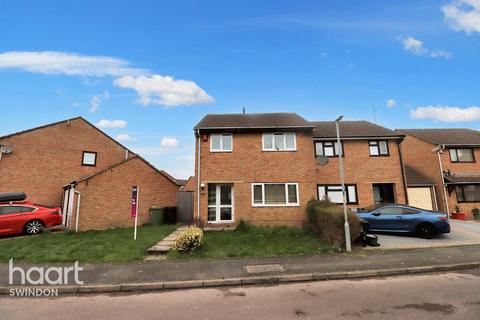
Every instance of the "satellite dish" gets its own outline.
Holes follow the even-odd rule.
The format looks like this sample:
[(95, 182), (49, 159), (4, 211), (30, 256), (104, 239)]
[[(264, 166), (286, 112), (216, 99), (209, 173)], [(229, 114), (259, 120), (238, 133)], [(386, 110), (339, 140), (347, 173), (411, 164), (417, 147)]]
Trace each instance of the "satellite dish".
[(316, 156), (317, 163), (323, 166), (324, 165), (325, 165), (329, 162), (329, 158), (325, 156), (321, 155), (320, 156)]

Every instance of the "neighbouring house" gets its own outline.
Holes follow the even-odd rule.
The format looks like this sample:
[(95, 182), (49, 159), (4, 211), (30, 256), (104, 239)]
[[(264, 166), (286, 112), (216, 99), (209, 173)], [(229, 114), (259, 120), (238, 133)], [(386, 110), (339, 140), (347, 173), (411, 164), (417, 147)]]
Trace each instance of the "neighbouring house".
[[(122, 226), (126, 226), (124, 219), (118, 219), (122, 214), (128, 217), (131, 198), (130, 190), (133, 183), (140, 184), (140, 200), (145, 199), (141, 205), (140, 221), (144, 221), (145, 207), (156, 205), (162, 206), (175, 204), (177, 194), (170, 190), (179, 190), (175, 180), (163, 171), (159, 171), (115, 140), (81, 117), (77, 117), (0, 137), (0, 192), (24, 191), (28, 196), (27, 200), (47, 206), (62, 206), (64, 215), (64, 225), (69, 228), (75, 228), (75, 211), (80, 206), (80, 229), (99, 229)], [(73, 191), (77, 184), (80, 192), (86, 191), (81, 197), (81, 202), (73, 199), (79, 194)], [(165, 193), (165, 196), (149, 196), (149, 190)], [(100, 183), (105, 176), (111, 177), (111, 183), (107, 184)], [(142, 174), (136, 173), (137, 168)]]
[(82, 231), (120, 227), (132, 227), (133, 221), (130, 215), (132, 186), (137, 186), (139, 190), (138, 199), (138, 225), (144, 224), (149, 221), (149, 209), (154, 206), (170, 207), (176, 206), (178, 187), (175, 180), (163, 171), (157, 169), (137, 154), (127, 159), (82, 178), (71, 182), (65, 187), (66, 195), (65, 199), (69, 214), (69, 225), (76, 230)]
[(196, 180), (194, 176), (190, 176), (188, 180), (186, 180), (184, 184), (181, 187), (181, 191), (186, 191), (193, 192), (195, 189)]
[[(342, 197), (339, 177), (338, 154), (339, 149), (335, 141), (335, 122), (311, 122), (294, 113), (267, 113), (263, 114), (222, 114), (205, 116), (194, 128), (196, 139), (195, 183), (195, 217), (202, 225), (212, 227), (233, 225), (243, 219), (256, 224), (283, 225), (301, 225), (304, 221), (307, 202), (311, 199), (327, 197), (334, 202), (341, 202)], [(364, 121), (347, 121), (340, 123), (343, 150), (347, 198), (350, 207), (355, 208), (371, 205), (377, 202), (390, 202), (407, 203), (400, 145), (404, 135)]]
[[(415, 189), (416, 197), (423, 197), (423, 202), (431, 201), (433, 207), (443, 211), (454, 212), (457, 208), (471, 218), (471, 209), (480, 207), (480, 164), (477, 159), (480, 159), (480, 132), (470, 129), (451, 128), (447, 129), (396, 129), (406, 135), (403, 145), (404, 155), (404, 161), (407, 166), (414, 169), (430, 181), (435, 187), (428, 190), (423, 186), (423, 191)], [(410, 193), (413, 188), (422, 188), (409, 181), (407, 176), (407, 185)]]
[(336, 141), (336, 131), (335, 122), (331, 121), (322, 122), (312, 122), (315, 126), (313, 136), (316, 159), (315, 168), (317, 186), (319, 199), (327, 197), (333, 202), (342, 203), (343, 199), (339, 170), (339, 161), (338, 156), (341, 147), (343, 151), (343, 160), (347, 205), (352, 208), (364, 207), (379, 203), (407, 203), (406, 190), (400, 145), (405, 135), (366, 121), (339, 121), (339, 127), (341, 138), (341, 146), (339, 147)]

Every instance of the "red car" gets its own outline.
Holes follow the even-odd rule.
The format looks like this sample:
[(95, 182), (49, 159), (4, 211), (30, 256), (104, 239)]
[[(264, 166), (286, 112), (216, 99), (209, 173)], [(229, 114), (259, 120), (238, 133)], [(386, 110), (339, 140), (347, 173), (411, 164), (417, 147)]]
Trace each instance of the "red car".
[[(35, 235), (41, 233), (44, 228), (48, 228), (62, 224), (61, 208), (49, 208), (37, 205), (30, 202), (15, 202), (11, 201), (9, 202), (0, 202), (0, 236), (18, 234)], [(0, 201), (2, 200), (0, 196)]]

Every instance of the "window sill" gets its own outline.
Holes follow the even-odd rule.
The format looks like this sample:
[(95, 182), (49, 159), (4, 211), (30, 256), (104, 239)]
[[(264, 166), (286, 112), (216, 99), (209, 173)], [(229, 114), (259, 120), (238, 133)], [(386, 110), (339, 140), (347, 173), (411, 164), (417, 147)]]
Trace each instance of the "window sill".
[(295, 152), (298, 150), (296, 149), (280, 150), (268, 150), (262, 149), (263, 152)]
[(211, 153), (229, 153), (233, 152), (233, 150), (210, 150)]
[(252, 207), (260, 208), (265, 207), (298, 207), (301, 205), (297, 204), (264, 204), (252, 204)]
[(207, 221), (207, 224), (233, 224), (234, 222), (234, 220), (227, 220), (223, 221)]

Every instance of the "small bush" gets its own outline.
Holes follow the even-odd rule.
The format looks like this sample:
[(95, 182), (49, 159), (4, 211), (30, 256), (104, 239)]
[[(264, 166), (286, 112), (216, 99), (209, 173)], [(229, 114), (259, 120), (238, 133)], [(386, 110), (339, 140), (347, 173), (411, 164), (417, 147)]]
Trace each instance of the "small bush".
[(176, 238), (175, 243), (173, 249), (183, 253), (190, 253), (196, 250), (203, 244), (204, 238), (204, 234), (202, 229), (195, 226), (191, 226), (186, 229)]
[(246, 232), (251, 229), (251, 225), (247, 222), (242, 219), (239, 223), (235, 230), (241, 232)]
[[(311, 199), (307, 205), (307, 217), (306, 228), (316, 234), (321, 240), (339, 247), (345, 247), (344, 215), (342, 206), (337, 205), (327, 200), (317, 200)], [(360, 235), (360, 220), (357, 215), (350, 210), (347, 213), (350, 230), (351, 241), (354, 242)]]
[(480, 220), (480, 209), (478, 208), (474, 208), (470, 211), (472, 211), (473, 216), (475, 220)]

